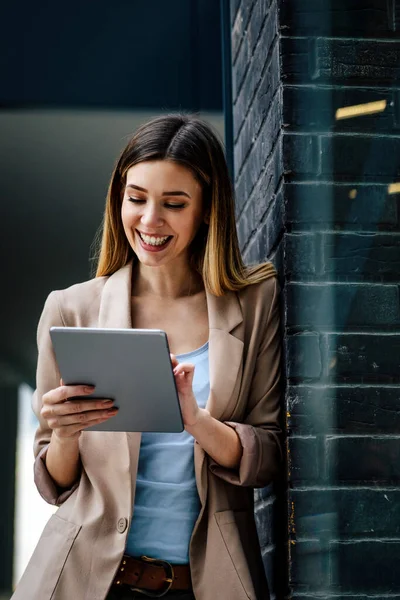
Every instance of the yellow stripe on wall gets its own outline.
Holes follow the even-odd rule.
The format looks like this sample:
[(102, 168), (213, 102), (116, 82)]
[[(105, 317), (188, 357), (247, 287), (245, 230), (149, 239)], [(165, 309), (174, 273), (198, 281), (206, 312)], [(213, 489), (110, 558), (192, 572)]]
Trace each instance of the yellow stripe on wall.
[(400, 193), (400, 183), (393, 183), (388, 186), (388, 194), (391, 194)]
[(387, 103), (386, 100), (371, 102), (368, 103), (350, 106), (337, 109), (335, 117), (337, 121), (338, 120), (361, 116), (382, 112), (386, 109)]

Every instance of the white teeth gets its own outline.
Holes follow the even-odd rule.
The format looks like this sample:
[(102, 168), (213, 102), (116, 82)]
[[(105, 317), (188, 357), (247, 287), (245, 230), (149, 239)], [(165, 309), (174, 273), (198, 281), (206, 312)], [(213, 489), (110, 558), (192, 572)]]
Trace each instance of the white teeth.
[(146, 242), (144, 243), (151, 245), (155, 245), (155, 246), (164, 244), (167, 240), (169, 236), (160, 237), (160, 238), (152, 236), (148, 236), (140, 232), (140, 237)]

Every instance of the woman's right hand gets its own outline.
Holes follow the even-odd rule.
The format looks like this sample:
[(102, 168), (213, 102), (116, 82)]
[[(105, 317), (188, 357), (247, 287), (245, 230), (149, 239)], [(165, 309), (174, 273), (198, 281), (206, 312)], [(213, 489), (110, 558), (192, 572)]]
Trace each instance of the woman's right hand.
[(79, 438), (82, 430), (93, 425), (104, 422), (117, 414), (118, 409), (114, 407), (114, 400), (92, 399), (86, 401), (83, 397), (92, 394), (95, 388), (93, 386), (77, 385), (63, 385), (62, 379), (59, 387), (51, 390), (44, 395), (42, 400), (43, 404), (41, 411), (41, 415), (47, 422), (49, 427), (57, 438), (66, 440), (67, 439)]

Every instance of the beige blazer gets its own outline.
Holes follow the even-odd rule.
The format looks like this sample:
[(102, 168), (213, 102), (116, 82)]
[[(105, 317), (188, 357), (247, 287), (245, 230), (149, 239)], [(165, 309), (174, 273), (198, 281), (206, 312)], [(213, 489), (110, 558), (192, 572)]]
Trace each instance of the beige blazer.
[[(235, 428), (243, 444), (243, 454), (238, 471), (224, 469), (209, 458), (196, 441), (194, 450), (196, 480), (202, 508), (194, 528), (190, 545), (190, 562), (194, 592), (197, 600), (265, 600), (268, 596), (253, 514), (253, 487), (267, 485), (280, 470), (281, 454), (279, 415), (280, 409), (280, 344), (277, 281), (271, 278), (237, 293), (231, 292), (220, 298), (207, 293), (209, 325), (210, 394), (207, 407), (213, 416)], [(78, 483), (68, 490), (59, 491), (46, 470), (44, 459), (52, 432), (40, 416), (41, 400), (45, 392), (58, 386), (60, 377), (52, 349), (49, 333), (50, 326), (66, 326), (131, 328), (131, 287), (132, 265), (128, 264), (111, 276), (98, 278), (49, 294), (38, 326), (38, 348), (37, 387), (33, 400), (33, 408), (40, 422), (35, 439), (35, 479), (39, 492), (46, 501), (59, 507), (46, 526), (25, 572), (13, 596), (13, 600), (104, 600), (123, 555), (134, 504), (137, 468), (141, 437), (140, 433), (83, 432), (80, 438), (82, 472)]]

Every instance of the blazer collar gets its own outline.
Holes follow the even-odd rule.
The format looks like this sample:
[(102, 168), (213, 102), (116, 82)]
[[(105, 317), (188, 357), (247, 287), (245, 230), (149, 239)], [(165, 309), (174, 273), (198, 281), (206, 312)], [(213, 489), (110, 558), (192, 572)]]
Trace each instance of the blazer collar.
[(131, 290), (132, 268), (132, 261), (107, 278), (102, 292), (100, 305), (99, 320), (99, 328), (131, 328), (132, 324), (131, 315)]
[[(243, 317), (239, 301), (236, 293), (230, 291), (220, 298), (206, 292), (209, 324), (210, 395), (207, 404), (207, 408), (214, 417), (219, 419), (225, 416), (229, 417), (235, 406), (238, 394), (238, 388), (241, 378), (243, 347), (243, 340), (231, 333), (242, 323)], [(99, 327), (110, 328), (128, 328), (132, 327), (131, 309), (132, 260), (127, 265), (118, 270), (107, 279), (102, 292), (99, 317)]]
[(209, 329), (216, 329), (225, 331), (229, 333), (242, 323), (243, 319), (241, 308), (237, 296), (234, 292), (227, 292), (224, 296), (218, 297), (206, 291), (209, 323)]

